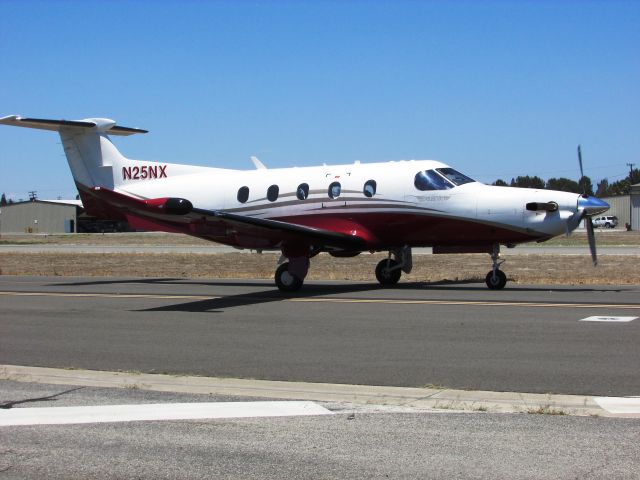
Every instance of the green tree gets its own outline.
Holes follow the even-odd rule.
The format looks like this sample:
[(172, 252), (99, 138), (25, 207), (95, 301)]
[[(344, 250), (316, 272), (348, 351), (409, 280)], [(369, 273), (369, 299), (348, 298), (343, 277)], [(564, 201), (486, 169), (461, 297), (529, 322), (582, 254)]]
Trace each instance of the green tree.
[(501, 179), (497, 179), (496, 181), (491, 184), (494, 186), (508, 186), (507, 182)]
[(514, 180), (513, 178), (511, 181), (511, 185), (509, 185), (513, 187), (528, 188), (545, 189), (545, 182), (540, 177), (534, 176), (533, 177), (526, 175), (528, 176), (519, 176)]
[(588, 195), (592, 195), (594, 194), (592, 181), (591, 180), (588, 176), (583, 176), (578, 183), (579, 187), (578, 193), (584, 193)]
[(6, 206), (7, 204), (7, 202), (5, 194), (6, 193), (2, 193), (2, 195), (0, 199), (0, 206)]
[(580, 187), (576, 181), (566, 178), (563, 177), (559, 178), (551, 178), (547, 180), (546, 185), (546, 189), (553, 190), (563, 191), (576, 193), (580, 193)]
[(602, 179), (598, 184), (597, 182), (596, 196), (600, 197), (607, 196), (608, 196), (609, 187), (609, 183), (607, 178)]

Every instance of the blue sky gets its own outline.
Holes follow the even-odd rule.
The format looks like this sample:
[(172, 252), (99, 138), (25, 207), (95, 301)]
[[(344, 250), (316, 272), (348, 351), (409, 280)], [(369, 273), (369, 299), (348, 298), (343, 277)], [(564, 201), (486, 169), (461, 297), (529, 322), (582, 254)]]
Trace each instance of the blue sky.
[[(238, 1), (234, 2), (198, 1), (58, 1), (0, 0), (0, 114), (72, 119), (107, 116), (122, 125), (148, 129), (150, 134), (114, 139), (122, 153), (131, 158), (235, 168), (252, 168), (249, 157), (255, 154), (269, 167), (410, 159), (438, 159), (485, 183), (522, 175), (579, 177), (575, 146), (582, 144), (586, 173), (595, 181), (607, 176), (611, 182), (626, 176), (628, 161), (640, 166), (640, 1), (369, 1)], [(0, 190), (17, 199), (36, 189), (40, 198), (73, 197), (76, 192), (56, 133), (0, 126)]]

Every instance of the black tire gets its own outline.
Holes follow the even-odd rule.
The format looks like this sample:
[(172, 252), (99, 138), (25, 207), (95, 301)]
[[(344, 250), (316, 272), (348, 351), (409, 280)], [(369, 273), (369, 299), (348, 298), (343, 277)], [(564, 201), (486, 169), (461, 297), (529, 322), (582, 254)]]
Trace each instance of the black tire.
[(401, 276), (402, 270), (398, 268), (391, 270), (389, 269), (399, 265), (397, 261), (393, 260), (386, 260), (386, 259), (379, 262), (375, 270), (375, 274), (378, 281), (382, 286), (388, 286), (397, 284)]
[(285, 292), (294, 292), (299, 290), (303, 286), (303, 281), (297, 277), (289, 273), (288, 268), (290, 263), (286, 262), (278, 267), (275, 273), (275, 281), (276, 285), (280, 291)]
[(605, 228), (611, 228), (611, 224), (610, 223), (606, 223), (605, 226)]
[(501, 270), (497, 270), (494, 278), (493, 271), (490, 271), (487, 275), (485, 279), (487, 285), (489, 289), (495, 290), (499, 290), (504, 288), (507, 282), (507, 278), (505, 274)]

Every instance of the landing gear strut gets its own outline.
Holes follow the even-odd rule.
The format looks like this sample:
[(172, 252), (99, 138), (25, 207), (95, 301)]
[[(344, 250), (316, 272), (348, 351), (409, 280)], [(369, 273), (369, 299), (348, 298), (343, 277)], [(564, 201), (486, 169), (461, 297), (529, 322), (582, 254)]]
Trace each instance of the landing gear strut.
[[(412, 252), (410, 246), (406, 246), (399, 249), (391, 250), (389, 253), (388, 258), (379, 262), (375, 270), (375, 274), (378, 281), (382, 286), (389, 286), (397, 284), (403, 271), (406, 273), (410, 273), (412, 269)], [(392, 259), (392, 255), (395, 257)]]
[(500, 245), (496, 243), (493, 247), (493, 252), (491, 253), (491, 257), (493, 264), (492, 270), (487, 274), (485, 280), (487, 285), (489, 289), (495, 290), (499, 290), (505, 287), (507, 282), (507, 278), (505, 274), (499, 268), (502, 263), (504, 263), (504, 260), (500, 260)]

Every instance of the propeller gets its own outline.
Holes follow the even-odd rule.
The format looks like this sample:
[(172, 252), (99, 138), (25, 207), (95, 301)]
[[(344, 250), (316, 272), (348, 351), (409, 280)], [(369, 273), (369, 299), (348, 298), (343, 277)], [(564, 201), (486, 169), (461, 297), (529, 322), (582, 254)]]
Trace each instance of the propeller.
[(580, 177), (579, 184), (581, 180), (583, 184), (583, 192), (582, 190), (583, 195), (586, 195), (586, 182), (583, 181), (584, 177), (583, 168), (582, 158), (581, 149), (581, 145), (578, 145), (577, 149), (578, 157), (580, 172)]
[[(592, 220), (592, 216), (602, 213), (610, 208), (609, 204), (595, 197), (586, 195), (586, 183), (583, 181), (583, 194), (578, 198), (576, 211), (567, 221), (567, 234), (570, 234), (580, 223), (584, 218), (586, 228), (589, 246), (594, 267), (597, 265), (597, 256), (595, 236)], [(582, 160), (581, 147), (579, 144), (577, 150), (581, 177), (581, 181), (584, 177)]]

